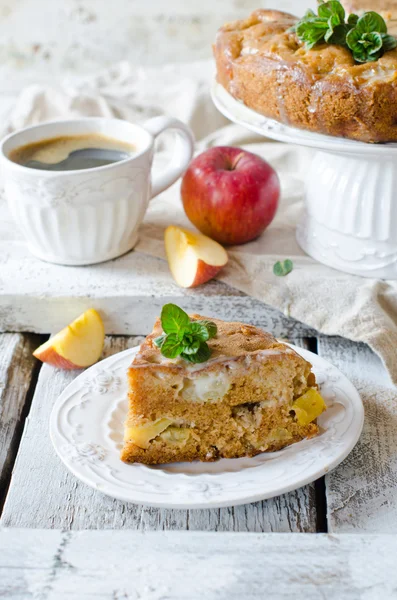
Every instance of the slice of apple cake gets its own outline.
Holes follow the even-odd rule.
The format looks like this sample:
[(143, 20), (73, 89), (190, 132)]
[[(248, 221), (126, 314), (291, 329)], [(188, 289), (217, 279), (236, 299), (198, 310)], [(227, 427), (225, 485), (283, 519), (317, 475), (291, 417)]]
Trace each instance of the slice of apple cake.
[(157, 320), (152, 333), (145, 339), (128, 372), (129, 384), (129, 411), (125, 426), (124, 446), (121, 455), (122, 461), (152, 464), (192, 460), (212, 461), (222, 457), (231, 458), (256, 455), (261, 452), (278, 450), (303, 438), (315, 436), (319, 430), (315, 420), (327, 407), (318, 391), (310, 363), (285, 344), (279, 342), (271, 335), (256, 327), (238, 322), (226, 322), (195, 315), (189, 316), (173, 304), (163, 306), (161, 318)]

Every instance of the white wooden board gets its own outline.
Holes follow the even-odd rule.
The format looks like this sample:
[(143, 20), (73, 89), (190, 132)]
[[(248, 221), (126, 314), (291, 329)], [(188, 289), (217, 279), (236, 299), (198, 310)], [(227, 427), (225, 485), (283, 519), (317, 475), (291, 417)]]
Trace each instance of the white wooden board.
[(286, 535), (229, 533), (222, 534), (173, 532), (144, 534), (128, 531), (95, 531), (71, 532), (11, 529), (0, 531), (0, 596), (14, 600), (25, 600), (29, 598), (52, 600), (86, 600), (94, 598), (121, 600), (246, 600), (269, 598), (280, 600), (391, 600), (396, 599), (397, 575), (395, 560), (397, 553), (397, 540), (396, 536)]
[(107, 334), (149, 334), (164, 302), (174, 302), (189, 312), (207, 314), (209, 310), (220, 318), (250, 322), (268, 329), (278, 336), (300, 336), (309, 335), (314, 331), (296, 321), (286, 318), (278, 311), (222, 283), (213, 281), (192, 290), (180, 289), (172, 280), (166, 261), (133, 252), (113, 261), (87, 267), (65, 267), (40, 261), (30, 255), (22, 241), (0, 242), (0, 331), (29, 331), (47, 334), (60, 329), (88, 308), (93, 307), (99, 310), (103, 317)]
[(322, 338), (318, 339), (318, 354), (331, 362), (349, 377), (358, 390), (363, 400), (365, 411), (365, 419), (363, 432), (358, 444), (346, 460), (326, 477), (326, 489), (328, 512), (328, 531), (339, 533), (352, 532), (397, 533), (397, 391), (391, 384), (387, 374), (380, 360), (367, 346), (336, 338)]
[[(56, 455), (49, 438), (48, 427), (50, 413), (57, 397), (79, 372), (60, 371), (44, 365), (41, 370), (30, 413), (24, 431), (1, 521), (3, 526), (72, 529), (118, 529), (125, 528), (139, 530), (178, 529), (225, 531), (312, 532), (316, 531), (315, 485), (306, 486), (296, 491), (268, 501), (232, 508), (205, 510), (164, 510), (133, 505), (114, 500), (86, 486), (69, 473)], [(112, 338), (107, 340), (105, 351), (106, 356), (133, 346), (141, 340), (134, 338)]]

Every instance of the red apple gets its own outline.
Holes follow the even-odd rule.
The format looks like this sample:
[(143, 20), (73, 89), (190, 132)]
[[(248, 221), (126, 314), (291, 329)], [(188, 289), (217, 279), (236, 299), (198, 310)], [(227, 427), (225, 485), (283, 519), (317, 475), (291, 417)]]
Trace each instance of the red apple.
[(265, 160), (254, 154), (235, 147), (220, 146), (204, 151), (191, 162), (182, 180), (181, 192), (184, 209), (189, 219), (202, 233), (223, 244), (242, 244), (259, 236), (274, 218), (278, 204), (280, 193), (279, 179), (275, 171)]

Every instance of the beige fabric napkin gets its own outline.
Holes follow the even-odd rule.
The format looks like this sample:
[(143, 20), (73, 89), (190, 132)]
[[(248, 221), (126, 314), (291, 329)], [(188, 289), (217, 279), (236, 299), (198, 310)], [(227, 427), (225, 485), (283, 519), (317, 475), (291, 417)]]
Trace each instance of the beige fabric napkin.
[[(9, 119), (8, 130), (45, 120), (80, 115), (111, 115), (142, 123), (146, 118), (163, 113), (179, 117), (191, 126), (197, 138), (197, 151), (216, 145), (238, 145), (261, 155), (277, 169), (282, 182), (282, 202), (275, 220), (261, 238), (249, 244), (229, 249), (230, 263), (217, 278), (305, 323), (324, 334), (339, 335), (369, 344), (382, 359), (394, 383), (397, 384), (397, 282), (366, 279), (342, 273), (317, 263), (302, 252), (295, 241), (295, 227), (302, 211), (302, 173), (311, 158), (311, 150), (268, 141), (226, 121), (213, 106), (208, 90), (215, 74), (212, 61), (191, 64), (169, 65), (164, 67), (138, 68), (125, 63), (95, 77), (78, 81), (66, 81), (57, 87), (31, 86), (22, 93)], [(137, 251), (164, 258), (163, 234), (165, 226), (171, 223), (190, 226), (181, 206), (178, 183), (151, 203), (143, 224)], [(295, 268), (286, 278), (275, 277), (272, 271), (273, 263), (283, 257), (292, 258)], [(168, 157), (160, 153), (159, 161)]]

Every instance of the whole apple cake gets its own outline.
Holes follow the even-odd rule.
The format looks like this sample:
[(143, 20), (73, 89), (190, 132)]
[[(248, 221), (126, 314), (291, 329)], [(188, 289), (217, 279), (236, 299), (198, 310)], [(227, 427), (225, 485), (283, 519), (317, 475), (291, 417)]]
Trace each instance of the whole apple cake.
[[(285, 124), (306, 130), (368, 142), (393, 142), (397, 140), (397, 52), (394, 38), (386, 33), (387, 29), (382, 17), (377, 16), (371, 32), (371, 17), (363, 17), (348, 41), (353, 49), (347, 46), (346, 37), (338, 41), (338, 37), (356, 24), (359, 16), (351, 15), (345, 24), (343, 7), (339, 3), (320, 4), (319, 14), (325, 14), (331, 4), (339, 6), (343, 16), (338, 29), (330, 30), (327, 43), (316, 27), (321, 18), (310, 11), (300, 21), (292, 15), (274, 10), (256, 10), (247, 19), (226, 24), (218, 31), (214, 47), (218, 82), (234, 97), (261, 114)], [(306, 25), (312, 27), (309, 38)]]
[[(128, 372), (129, 384), (129, 411), (125, 426), (124, 446), (121, 455), (122, 461), (152, 464), (180, 461), (213, 461), (222, 457), (231, 458), (256, 455), (261, 452), (275, 451), (300, 440), (314, 436), (320, 431), (315, 420), (326, 408), (317, 386), (310, 364), (292, 349), (256, 327), (238, 322), (226, 322), (194, 315), (184, 317), (186, 330), (181, 336), (193, 337), (201, 331), (201, 338), (191, 339), (178, 356), (171, 352), (176, 343), (174, 333), (165, 334), (164, 309), (162, 319), (158, 319), (151, 334), (145, 339)], [(197, 354), (188, 354), (198, 346)], [(203, 330), (208, 327), (208, 336)]]

